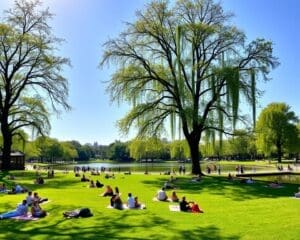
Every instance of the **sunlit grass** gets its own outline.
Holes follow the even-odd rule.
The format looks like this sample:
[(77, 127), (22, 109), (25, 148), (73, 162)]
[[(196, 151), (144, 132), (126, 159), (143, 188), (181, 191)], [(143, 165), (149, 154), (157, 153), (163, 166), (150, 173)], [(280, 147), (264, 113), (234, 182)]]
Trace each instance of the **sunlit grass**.
[[(123, 201), (127, 199), (128, 191), (139, 197), (140, 201), (146, 204), (147, 209), (139, 211), (129, 210), (120, 211), (112, 209), (108, 209), (109, 199), (99, 196), (105, 189), (91, 189), (87, 187), (88, 183), (82, 183), (79, 178), (75, 178), (73, 173), (66, 174), (56, 173), (54, 179), (47, 179), (43, 186), (33, 185), (34, 172), (17, 172), (15, 181), (23, 184), (34, 191), (38, 191), (42, 197), (47, 197), (52, 201), (42, 206), (51, 214), (47, 218), (28, 222), (9, 220), (1, 220), (0, 239), (149, 239), (294, 239), (298, 239), (300, 235), (300, 224), (299, 220), (300, 206), (300, 200), (290, 198), (299, 186), (286, 184), (284, 188), (278, 189), (265, 188), (266, 182), (257, 182), (253, 184), (242, 184), (238, 181), (230, 182), (221, 177), (205, 177), (201, 183), (192, 183), (189, 176), (178, 177), (176, 190), (179, 197), (185, 195), (187, 199), (197, 201), (204, 210), (204, 214), (195, 214), (176, 212), (170, 212), (168, 207), (169, 203), (152, 201), (153, 196), (169, 176), (154, 174), (150, 175), (136, 174), (129, 175), (115, 174), (115, 179), (105, 179), (103, 175), (90, 177), (94, 180), (99, 179), (102, 183), (119, 187)], [(93, 211), (94, 217), (83, 219), (64, 219), (62, 215), (64, 211), (88, 206)], [(0, 194), (0, 213), (14, 208), (18, 202), (25, 198), (26, 194), (18, 195), (12, 195)], [(6, 179), (5, 174), (1, 174), (0, 180)]]

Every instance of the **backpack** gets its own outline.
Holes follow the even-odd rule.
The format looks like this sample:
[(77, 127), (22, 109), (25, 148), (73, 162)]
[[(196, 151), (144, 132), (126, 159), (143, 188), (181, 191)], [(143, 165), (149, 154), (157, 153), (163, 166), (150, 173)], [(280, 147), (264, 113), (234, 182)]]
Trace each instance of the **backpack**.
[(93, 216), (93, 215), (90, 210), (89, 208), (83, 208), (81, 209), (80, 209), (79, 213), (79, 217), (84, 217), (82, 218), (89, 217)]

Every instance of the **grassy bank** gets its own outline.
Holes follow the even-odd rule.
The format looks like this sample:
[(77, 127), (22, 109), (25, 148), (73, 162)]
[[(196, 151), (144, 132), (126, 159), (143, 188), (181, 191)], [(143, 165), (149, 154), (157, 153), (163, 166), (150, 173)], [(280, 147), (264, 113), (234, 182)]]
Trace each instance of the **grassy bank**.
[[(189, 176), (179, 177), (176, 184), (179, 197), (185, 195), (187, 199), (197, 201), (204, 210), (205, 214), (196, 214), (177, 212), (170, 212), (168, 207), (170, 203), (152, 201), (153, 196), (169, 176), (155, 174), (151, 175), (134, 174), (130, 175), (116, 174), (114, 179), (105, 179), (103, 175), (90, 177), (94, 180), (99, 179), (102, 183), (119, 187), (123, 201), (127, 199), (127, 193), (131, 192), (139, 197), (140, 201), (146, 204), (147, 210), (126, 210), (120, 211), (112, 209), (108, 209), (109, 199), (99, 196), (105, 189), (91, 189), (87, 187), (88, 183), (82, 183), (79, 178), (75, 178), (73, 173), (66, 174), (58, 172), (53, 179), (47, 179), (45, 184), (40, 186), (32, 184), (36, 173), (27, 171), (28, 172), (15, 172), (16, 178), (15, 182), (21, 183), (33, 190), (38, 192), (43, 197), (47, 197), (52, 201), (42, 206), (51, 214), (45, 218), (35, 221), (0, 220), (0, 239), (149, 239), (262, 239), (299, 239), (300, 233), (299, 215), (300, 211), (300, 200), (290, 198), (299, 186), (286, 184), (284, 188), (274, 189), (265, 187), (266, 182), (257, 182), (253, 184), (242, 184), (237, 181), (229, 182), (223, 177), (205, 177), (201, 183), (192, 183)], [(15, 208), (16, 204), (26, 197), (26, 194), (14, 195), (0, 194), (0, 213)], [(88, 206), (93, 211), (94, 217), (83, 219), (64, 219), (62, 215), (64, 211)], [(0, 173), (0, 183), (4, 179), (7, 184), (12, 183), (6, 179), (6, 174)]]

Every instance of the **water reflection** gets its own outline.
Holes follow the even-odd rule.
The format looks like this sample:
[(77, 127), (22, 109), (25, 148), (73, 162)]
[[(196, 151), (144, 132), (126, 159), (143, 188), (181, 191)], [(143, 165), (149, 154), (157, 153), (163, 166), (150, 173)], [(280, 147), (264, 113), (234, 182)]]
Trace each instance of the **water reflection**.
[[(191, 170), (191, 163), (168, 162), (152, 163), (139, 163), (135, 162), (136, 163), (99, 163), (77, 164), (75, 166), (83, 167), (87, 167), (96, 169), (100, 169), (104, 167), (106, 169), (111, 169), (111, 171), (129, 171), (146, 172), (144, 171), (153, 172), (160, 172), (169, 171), (174, 172), (172, 171), (178, 172), (180, 166), (184, 166), (188, 174)], [(217, 173), (219, 167), (221, 174), (229, 172), (235, 173), (237, 165), (235, 164), (221, 164), (217, 162), (201, 162), (201, 169), (206, 172), (209, 167), (212, 173)], [(275, 167), (272, 165), (267, 166), (257, 165), (243, 165), (244, 172), (256, 172), (270, 170), (275, 170)], [(75, 165), (68, 165), (68, 169), (72, 169)], [(65, 168), (66, 166), (57, 167), (60, 168)]]

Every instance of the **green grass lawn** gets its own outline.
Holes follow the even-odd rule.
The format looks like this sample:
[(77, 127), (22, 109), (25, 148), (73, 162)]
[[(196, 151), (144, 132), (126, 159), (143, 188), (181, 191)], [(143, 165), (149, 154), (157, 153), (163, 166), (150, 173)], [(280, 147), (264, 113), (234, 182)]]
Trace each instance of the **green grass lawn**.
[[(293, 193), (297, 191), (298, 185), (291, 185), (285, 184), (285, 188), (275, 189), (265, 188), (266, 182), (257, 182), (253, 184), (242, 184), (237, 181), (229, 182), (224, 177), (205, 177), (201, 183), (190, 183), (190, 176), (178, 177), (176, 190), (179, 197), (185, 195), (187, 199), (197, 201), (204, 210), (205, 214), (197, 214), (178, 212), (169, 212), (168, 202), (156, 202), (152, 201), (155, 194), (169, 176), (154, 174), (150, 175), (134, 174), (130, 175), (116, 174), (114, 179), (105, 179), (103, 175), (99, 176), (92, 176), (93, 180), (99, 179), (102, 183), (119, 187), (123, 201), (126, 200), (128, 191), (138, 196), (141, 202), (146, 204), (146, 210), (122, 210), (108, 209), (109, 198), (99, 196), (105, 189), (91, 189), (87, 187), (88, 183), (82, 183), (79, 178), (75, 178), (73, 173), (65, 174), (57, 172), (53, 179), (46, 179), (43, 186), (33, 185), (35, 172), (25, 172), (13, 172), (17, 176), (15, 181), (23, 184), (32, 190), (38, 192), (40, 196), (48, 198), (52, 201), (42, 206), (50, 214), (46, 217), (37, 221), (0, 220), (0, 239), (82, 239), (196, 239), (300, 239), (300, 201), (292, 198)], [(12, 195), (0, 194), (0, 213), (13, 209), (20, 202), (25, 198), (27, 194)], [(62, 215), (64, 211), (88, 206), (95, 216), (89, 218), (69, 219), (64, 219)], [(12, 183), (6, 179), (6, 174), (0, 172), (0, 182)]]

